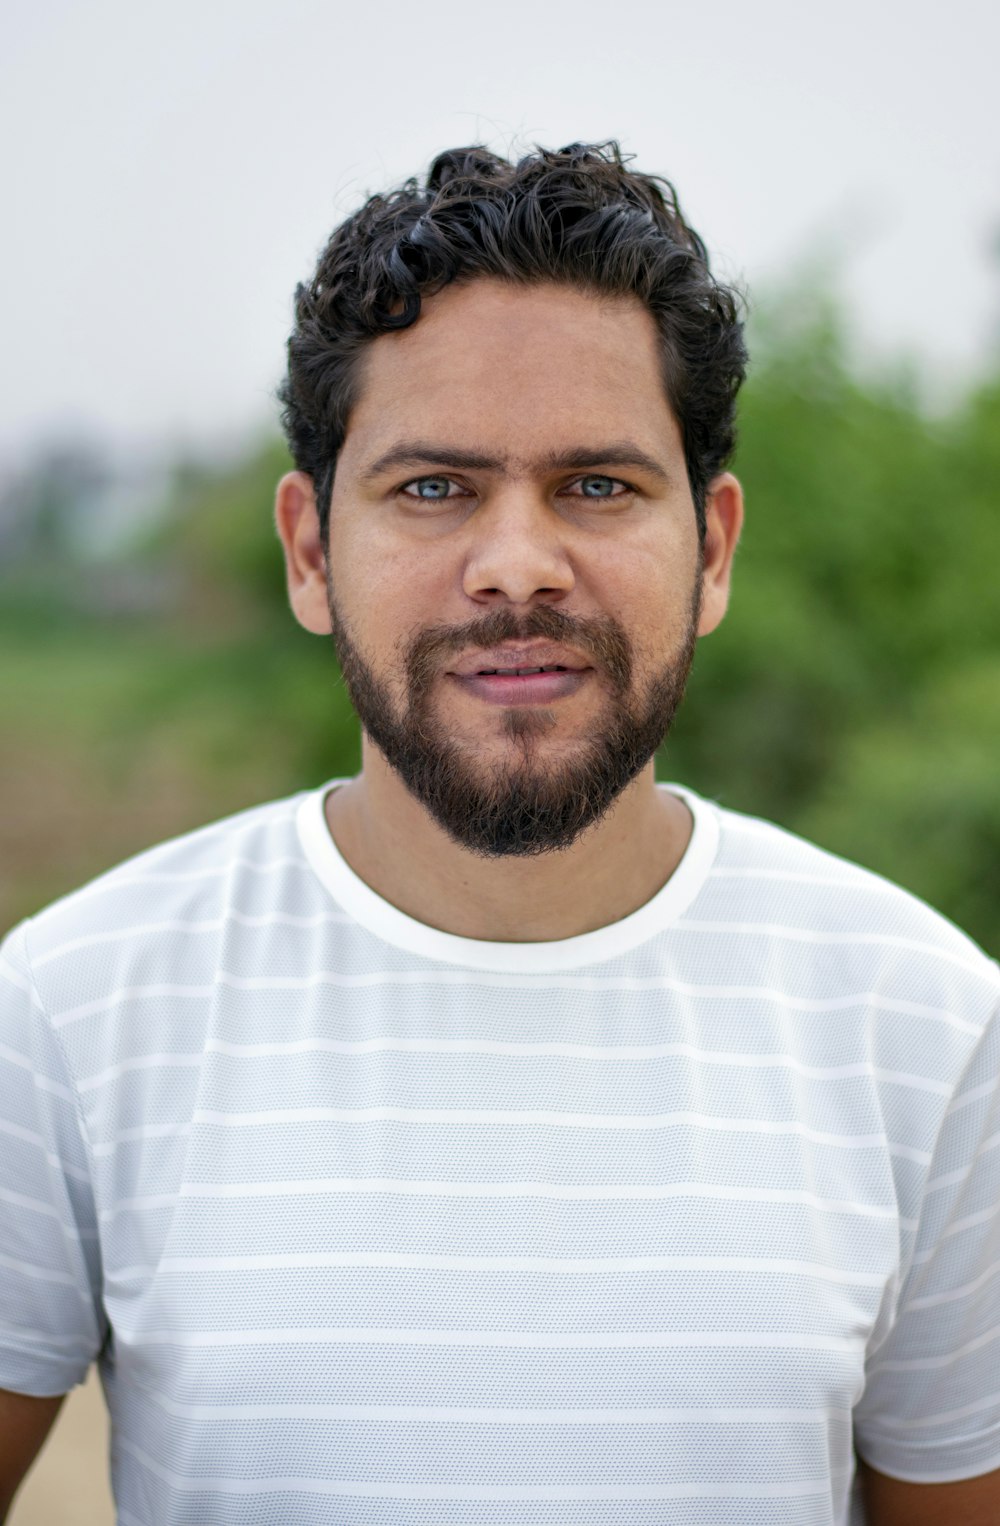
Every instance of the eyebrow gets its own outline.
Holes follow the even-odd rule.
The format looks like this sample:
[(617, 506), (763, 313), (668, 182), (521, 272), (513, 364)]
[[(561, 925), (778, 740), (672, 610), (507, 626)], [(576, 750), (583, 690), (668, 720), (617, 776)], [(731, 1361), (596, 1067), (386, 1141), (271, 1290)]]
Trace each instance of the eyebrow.
[(418, 440), (400, 442), (375, 459), (360, 474), (362, 482), (372, 481), (394, 468), (414, 468), (425, 465), (468, 470), (507, 471), (513, 466), (545, 471), (577, 469), (588, 470), (604, 465), (641, 469), (669, 485), (673, 478), (658, 461), (629, 440), (598, 445), (578, 445), (546, 454), (530, 464), (509, 456), (493, 456), (483, 452)]

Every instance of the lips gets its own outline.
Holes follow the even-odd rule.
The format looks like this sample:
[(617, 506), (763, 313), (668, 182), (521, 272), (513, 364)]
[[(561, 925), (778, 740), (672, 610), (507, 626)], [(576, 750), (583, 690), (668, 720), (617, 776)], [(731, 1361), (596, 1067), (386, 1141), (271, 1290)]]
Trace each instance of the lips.
[(593, 674), (593, 669), (570, 670), (559, 667), (540, 671), (519, 672), (475, 672), (464, 675), (451, 674), (450, 678), (468, 694), (492, 704), (511, 706), (547, 704), (575, 693)]
[(482, 668), (477, 670), (477, 676), (525, 676), (547, 672), (564, 672), (568, 670), (565, 665), (556, 665), (552, 666), (507, 668)]
[(534, 676), (540, 673), (582, 673), (591, 665), (571, 650), (548, 644), (535, 644), (528, 646), (505, 646), (469, 655), (450, 670), (453, 676), (464, 678), (476, 676), (492, 676), (515, 677)]

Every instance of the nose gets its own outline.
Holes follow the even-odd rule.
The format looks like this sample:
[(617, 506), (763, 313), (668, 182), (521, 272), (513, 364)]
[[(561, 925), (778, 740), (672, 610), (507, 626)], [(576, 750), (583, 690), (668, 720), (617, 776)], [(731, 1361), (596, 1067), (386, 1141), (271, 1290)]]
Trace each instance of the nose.
[(512, 487), (471, 517), (469, 524), (472, 537), (463, 568), (463, 592), (477, 603), (497, 604), (504, 602), (524, 605), (562, 600), (575, 586), (575, 575), (566, 543), (567, 525), (545, 500), (526, 487)]

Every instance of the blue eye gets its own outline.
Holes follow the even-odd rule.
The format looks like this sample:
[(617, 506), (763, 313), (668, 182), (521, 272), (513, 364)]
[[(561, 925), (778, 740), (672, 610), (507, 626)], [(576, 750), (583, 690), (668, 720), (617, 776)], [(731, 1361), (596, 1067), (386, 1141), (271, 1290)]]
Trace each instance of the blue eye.
[(579, 479), (581, 491), (584, 496), (595, 498), (605, 498), (622, 495), (614, 493), (615, 486), (624, 486), (624, 484), (618, 484), (616, 479), (600, 475), (589, 475)]
[[(411, 496), (417, 496), (429, 501), (437, 501), (448, 497), (452, 479), (442, 476), (436, 477), (424, 477), (407, 484), (404, 490)], [(416, 489), (415, 493), (408, 490)]]

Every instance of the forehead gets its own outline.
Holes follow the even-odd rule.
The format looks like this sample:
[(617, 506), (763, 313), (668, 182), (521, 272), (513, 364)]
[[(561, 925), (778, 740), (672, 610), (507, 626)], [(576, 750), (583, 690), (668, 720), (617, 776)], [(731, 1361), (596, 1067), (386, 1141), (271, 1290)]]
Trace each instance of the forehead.
[(409, 328), (379, 336), (368, 346), (360, 362), (359, 387), (341, 454), (342, 465), (358, 469), (400, 437), (464, 439), (501, 454), (525, 459), (552, 451), (561, 442), (626, 437), (664, 458), (682, 450), (680, 432), (665, 391), (660, 340), (653, 316), (636, 297), (605, 297), (554, 283), (525, 286), (482, 278), (448, 287), (423, 300), (420, 317)]

